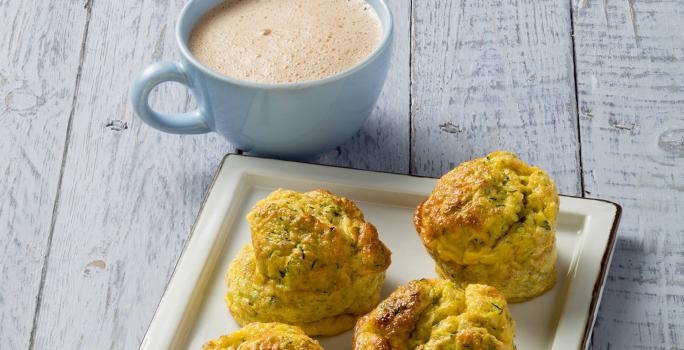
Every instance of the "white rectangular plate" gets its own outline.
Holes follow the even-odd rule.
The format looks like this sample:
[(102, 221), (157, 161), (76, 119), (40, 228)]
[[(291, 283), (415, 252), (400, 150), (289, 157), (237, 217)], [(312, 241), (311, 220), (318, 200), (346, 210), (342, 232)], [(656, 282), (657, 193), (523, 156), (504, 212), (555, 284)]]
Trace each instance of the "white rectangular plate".
[[(322, 188), (354, 200), (363, 211), (366, 219), (376, 225), (381, 239), (392, 251), (392, 263), (387, 272), (383, 298), (400, 285), (414, 279), (435, 277), (434, 263), (425, 250), (413, 227), (412, 218), (414, 209), (432, 190), (436, 179), (373, 172), (232, 155), (227, 155), (223, 162), (200, 212), (189, 239), (142, 343), (141, 349), (200, 349), (204, 342), (239, 328), (224, 304), (225, 285), (224, 274), (231, 260), (241, 248), (251, 240), (245, 217), (255, 203), (276, 188), (285, 188), (300, 191)], [(558, 282), (552, 290), (530, 301), (509, 306), (517, 325), (516, 345), (520, 350), (582, 349), (587, 346), (615, 240), (615, 233), (621, 210), (618, 205), (606, 201), (562, 196), (557, 231), (558, 261)], [(350, 349), (352, 334), (347, 332), (338, 336), (318, 339), (326, 350)]]

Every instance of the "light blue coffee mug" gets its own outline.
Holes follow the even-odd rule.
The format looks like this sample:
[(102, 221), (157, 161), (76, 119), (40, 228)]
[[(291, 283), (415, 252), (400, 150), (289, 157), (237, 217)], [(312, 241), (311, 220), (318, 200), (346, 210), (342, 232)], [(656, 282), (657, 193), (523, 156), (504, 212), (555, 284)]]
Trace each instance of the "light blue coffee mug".
[[(225, 0), (191, 0), (182, 10), (176, 26), (176, 39), (182, 55), (180, 62), (159, 62), (148, 66), (134, 83), (132, 91), (132, 104), (137, 114), (148, 124), (162, 131), (180, 134), (197, 134), (215, 131), (222, 135), (240, 150), (263, 155), (287, 158), (301, 158), (311, 156), (336, 147), (354, 135), (361, 127), (373, 109), (384, 83), (390, 61), (392, 37), (392, 16), (386, 3), (382, 0), (367, 0), (379, 16), (384, 32), (381, 42), (372, 54), (356, 65), (336, 75), (319, 80), (284, 84), (267, 84), (240, 80), (217, 73), (201, 63), (192, 55), (188, 47), (188, 40), (194, 25), (204, 13)], [(155, 86), (170, 81), (178, 82), (187, 86), (196, 98), (199, 106), (197, 110), (181, 114), (166, 114), (155, 111), (149, 106), (148, 96)]]

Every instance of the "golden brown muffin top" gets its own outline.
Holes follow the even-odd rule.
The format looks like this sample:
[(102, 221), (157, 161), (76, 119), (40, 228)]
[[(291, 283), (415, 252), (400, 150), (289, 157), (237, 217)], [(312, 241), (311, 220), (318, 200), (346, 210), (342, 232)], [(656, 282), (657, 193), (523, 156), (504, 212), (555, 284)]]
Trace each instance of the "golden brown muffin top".
[(316, 190), (304, 193), (281, 189), (278, 189), (256, 204), (247, 217), (250, 224), (257, 269), (261, 278), (276, 279), (283, 290), (324, 291), (346, 286), (356, 277), (385, 271), (390, 263), (390, 252), (379, 239), (375, 227), (364, 220), (363, 214), (351, 200), (336, 196), (326, 190)]
[(203, 346), (202, 350), (323, 350), (319, 343), (306, 335), (299, 327), (288, 325), (281, 323), (260, 323), (256, 322), (248, 325), (237, 331), (208, 342)]
[(451, 349), (490, 350), (514, 350), (513, 340), (515, 329), (515, 324), (510, 314), (504, 295), (493, 287), (482, 285), (468, 285), (465, 290), (456, 288), (451, 281), (439, 279), (410, 281), (407, 285), (400, 287), (370, 313), (358, 320), (354, 330), (354, 350), (433, 350), (447, 348)]
[(428, 199), (417, 208), (414, 218), (414, 224), (426, 247), (435, 258), (460, 264), (494, 264), (501, 261), (501, 257), (509, 256), (515, 259), (525, 259), (526, 254), (522, 251), (534, 251), (534, 239), (527, 239), (521, 234), (532, 231), (554, 235), (559, 201), (554, 183), (542, 169), (527, 165), (510, 152), (493, 152), (487, 156), (462, 163), (441, 178)]

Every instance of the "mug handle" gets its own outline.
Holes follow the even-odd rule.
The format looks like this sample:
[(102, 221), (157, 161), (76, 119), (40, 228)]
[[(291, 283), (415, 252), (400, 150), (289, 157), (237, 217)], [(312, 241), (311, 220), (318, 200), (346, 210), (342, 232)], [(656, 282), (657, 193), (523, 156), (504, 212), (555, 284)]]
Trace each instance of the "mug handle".
[(144, 69), (134, 84), (131, 93), (132, 104), (135, 111), (144, 122), (157, 129), (168, 133), (181, 134), (199, 134), (206, 133), (211, 131), (206, 118), (201, 108), (190, 112), (175, 114), (167, 114), (154, 111), (149, 104), (149, 95), (153, 88), (162, 83), (172, 81), (180, 83), (191, 89), (191, 83), (182, 65), (176, 62), (159, 62), (150, 65)]

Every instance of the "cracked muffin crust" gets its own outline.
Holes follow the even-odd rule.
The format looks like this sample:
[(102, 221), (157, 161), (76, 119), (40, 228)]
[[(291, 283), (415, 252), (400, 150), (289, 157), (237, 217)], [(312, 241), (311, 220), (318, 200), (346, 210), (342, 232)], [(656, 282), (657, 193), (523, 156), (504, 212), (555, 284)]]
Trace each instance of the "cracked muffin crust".
[(310, 338), (298, 327), (279, 323), (256, 323), (249, 324), (243, 328), (232, 333), (207, 342), (202, 348), (202, 350), (324, 350), (317, 341)]
[(556, 279), (556, 254), (555, 234), (559, 200), (554, 183), (542, 169), (527, 165), (510, 152), (494, 152), (485, 157), (463, 163), (442, 177), (427, 200), (416, 209), (414, 223), (418, 233), (428, 251), (436, 262), (438, 274), (455, 282), (461, 286), (471, 283), (482, 283), (494, 286), (505, 294), (509, 302), (520, 302), (539, 295), (554, 286)]
[(282, 322), (299, 326), (309, 335), (333, 335), (352, 328), (357, 317), (371, 310), (379, 301), (385, 271), (389, 266), (391, 253), (379, 239), (375, 227), (366, 221), (358, 207), (351, 201), (322, 190), (301, 193), (279, 189), (257, 203), (247, 217), (251, 228), (252, 244), (246, 246), (232, 262), (227, 272), (226, 280), (228, 288), (226, 302), (235, 319), (242, 325), (253, 321), (270, 322)]
[(514, 342), (515, 324), (510, 314), (504, 295), (493, 287), (484, 285), (468, 285), (465, 290), (456, 288), (452, 281), (440, 279), (424, 279), (412, 281), (401, 286), (371, 312), (357, 321), (354, 332), (353, 349), (358, 350), (435, 350), (439, 349), (470, 350), (515, 350)]

